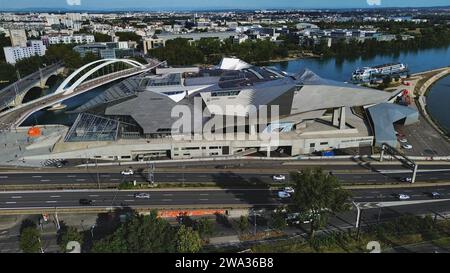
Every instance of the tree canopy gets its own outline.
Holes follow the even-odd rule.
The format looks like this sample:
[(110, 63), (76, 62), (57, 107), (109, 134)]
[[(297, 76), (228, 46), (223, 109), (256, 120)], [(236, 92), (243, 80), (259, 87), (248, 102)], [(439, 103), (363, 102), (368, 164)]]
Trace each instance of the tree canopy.
[(39, 230), (34, 226), (29, 226), (24, 228), (23, 228), (20, 235), (20, 248), (23, 252), (28, 253), (39, 253), (41, 249), (41, 244), (40, 239), (41, 235)]
[(292, 211), (309, 214), (311, 222), (311, 236), (313, 236), (315, 230), (316, 230), (326, 223), (328, 213), (335, 213), (344, 211), (350, 208), (348, 202), (351, 196), (349, 191), (342, 189), (341, 185), (336, 177), (324, 172), (320, 169), (307, 169), (300, 172), (294, 172), (290, 174), (291, 180), (295, 184), (294, 188), (293, 201), (290, 208)]
[(62, 225), (58, 235), (57, 241), (60, 248), (62, 252), (66, 252), (67, 250), (66, 249), (67, 245), (70, 241), (74, 241), (78, 242), (82, 247), (83, 243), (83, 235), (74, 227)]
[(133, 215), (130, 220), (120, 225), (118, 229), (111, 235), (94, 243), (92, 250), (93, 252), (106, 253), (157, 253), (176, 252), (176, 230), (170, 226), (169, 222), (157, 217), (156, 211), (152, 211), (149, 215)]
[(178, 230), (177, 233), (177, 252), (184, 253), (195, 253), (199, 251), (202, 247), (202, 241), (198, 232), (193, 230), (191, 227), (187, 227), (183, 225), (181, 225)]

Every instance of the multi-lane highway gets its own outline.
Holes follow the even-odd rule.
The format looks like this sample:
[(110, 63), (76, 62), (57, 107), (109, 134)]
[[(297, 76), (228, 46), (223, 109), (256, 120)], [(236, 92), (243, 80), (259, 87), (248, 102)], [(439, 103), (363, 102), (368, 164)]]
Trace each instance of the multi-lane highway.
[[(58, 173), (54, 172), (44, 173), (10, 173), (8, 172), (0, 173), (0, 185), (31, 185), (84, 184), (96, 183), (97, 184), (118, 184), (124, 181), (130, 181), (145, 182), (147, 177), (147, 173), (136, 173), (133, 175), (121, 175), (120, 172), (96, 173), (95, 170), (86, 172)], [(276, 174), (284, 174), (289, 180), (288, 173), (284, 170), (269, 172), (255, 172), (255, 170), (242, 170), (238, 171), (224, 170), (214, 170), (199, 172), (192, 171), (188, 172), (184, 172), (179, 170), (154, 173), (156, 183), (180, 183), (184, 182), (189, 183), (205, 183), (213, 182), (230, 186), (243, 182), (258, 183), (273, 183), (272, 176)], [(342, 183), (366, 183), (371, 184), (393, 182), (399, 182), (404, 178), (413, 176), (411, 172), (403, 169), (397, 170), (390, 169), (376, 172), (332, 172)], [(417, 175), (416, 182), (450, 181), (450, 169), (421, 170)]]
[[(140, 191), (98, 190), (44, 191), (32, 191), (0, 192), (0, 209), (31, 208), (67, 208), (80, 207), (79, 199), (85, 199), (92, 200), (92, 204), (88, 207), (153, 207), (164, 208), (172, 206), (188, 207), (203, 206), (208, 206), (217, 207), (235, 205), (263, 206), (278, 205), (282, 203), (288, 203), (290, 199), (280, 199), (277, 195), (277, 190), (259, 189), (204, 189), (194, 190), (190, 189), (182, 190), (157, 190), (145, 191), (150, 194), (150, 198), (136, 198), (134, 194)], [(404, 189), (375, 189), (353, 190), (353, 199), (358, 202), (387, 202), (398, 201), (404, 203), (414, 201), (436, 201), (436, 199), (432, 199), (429, 194), (431, 190), (428, 188), (408, 188)], [(450, 199), (450, 186), (442, 186), (432, 190), (440, 193), (440, 200), (445, 200)], [(399, 201), (394, 195), (399, 193), (408, 194), (412, 199), (405, 201)]]

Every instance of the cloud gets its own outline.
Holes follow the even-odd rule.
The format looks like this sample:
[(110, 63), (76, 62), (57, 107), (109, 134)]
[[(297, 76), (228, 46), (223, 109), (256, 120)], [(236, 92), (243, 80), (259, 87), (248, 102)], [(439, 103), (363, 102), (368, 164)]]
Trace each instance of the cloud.
[(66, 0), (67, 4), (71, 6), (76, 6), (74, 5), (80, 6), (81, 4), (81, 0)]
[(368, 5), (372, 6), (376, 5), (380, 6), (378, 5), (381, 5), (381, 0), (366, 0)]

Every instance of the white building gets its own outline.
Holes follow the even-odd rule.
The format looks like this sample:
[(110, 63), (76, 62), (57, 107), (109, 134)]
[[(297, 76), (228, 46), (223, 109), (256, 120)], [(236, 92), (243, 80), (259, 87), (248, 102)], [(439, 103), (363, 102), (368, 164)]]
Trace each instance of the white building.
[(58, 44), (69, 44), (73, 43), (78, 44), (87, 43), (91, 43), (95, 42), (95, 37), (92, 35), (55, 35), (51, 36), (43, 37), (42, 39), (44, 43), (49, 45)]
[(34, 56), (44, 56), (46, 51), (46, 46), (42, 43), (44, 42), (36, 40), (32, 40), (28, 42), (28, 46), (24, 47), (5, 47), (3, 48), (5, 56), (6, 62), (12, 64), (18, 63), (17, 62), (17, 61)]

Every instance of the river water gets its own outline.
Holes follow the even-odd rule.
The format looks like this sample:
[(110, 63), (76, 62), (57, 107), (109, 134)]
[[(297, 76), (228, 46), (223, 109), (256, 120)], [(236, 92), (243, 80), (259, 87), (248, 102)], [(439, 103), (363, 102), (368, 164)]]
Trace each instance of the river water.
[(433, 85), (428, 94), (426, 99), (428, 112), (443, 130), (450, 134), (450, 75), (441, 79)]
[[(314, 58), (302, 59), (276, 63), (267, 64), (278, 68), (284, 71), (295, 73), (300, 71), (304, 68), (308, 68), (322, 77), (343, 82), (350, 80), (352, 72), (358, 67), (371, 66), (394, 62), (401, 62), (407, 65), (411, 73), (426, 71), (450, 65), (450, 45), (449, 47), (404, 52), (399, 54), (381, 55), (371, 58), (360, 58), (349, 60), (341, 60), (333, 58), (324, 59)], [(54, 112), (44, 111), (39, 111), (28, 119), (23, 125), (44, 124), (61, 124), (70, 125), (78, 115), (74, 114), (67, 114), (66, 111), (74, 109), (106, 90), (111, 84), (105, 87), (101, 87), (85, 93), (69, 100), (64, 102), (69, 106), (66, 109)], [(445, 82), (441, 88), (442, 84), (438, 83), (433, 89), (429, 96), (428, 103), (428, 107), (432, 116), (441, 124), (450, 128), (450, 107), (448, 107), (450, 100), (450, 93), (445, 91)], [(449, 79), (447, 77), (447, 91), (448, 91), (448, 83)]]

